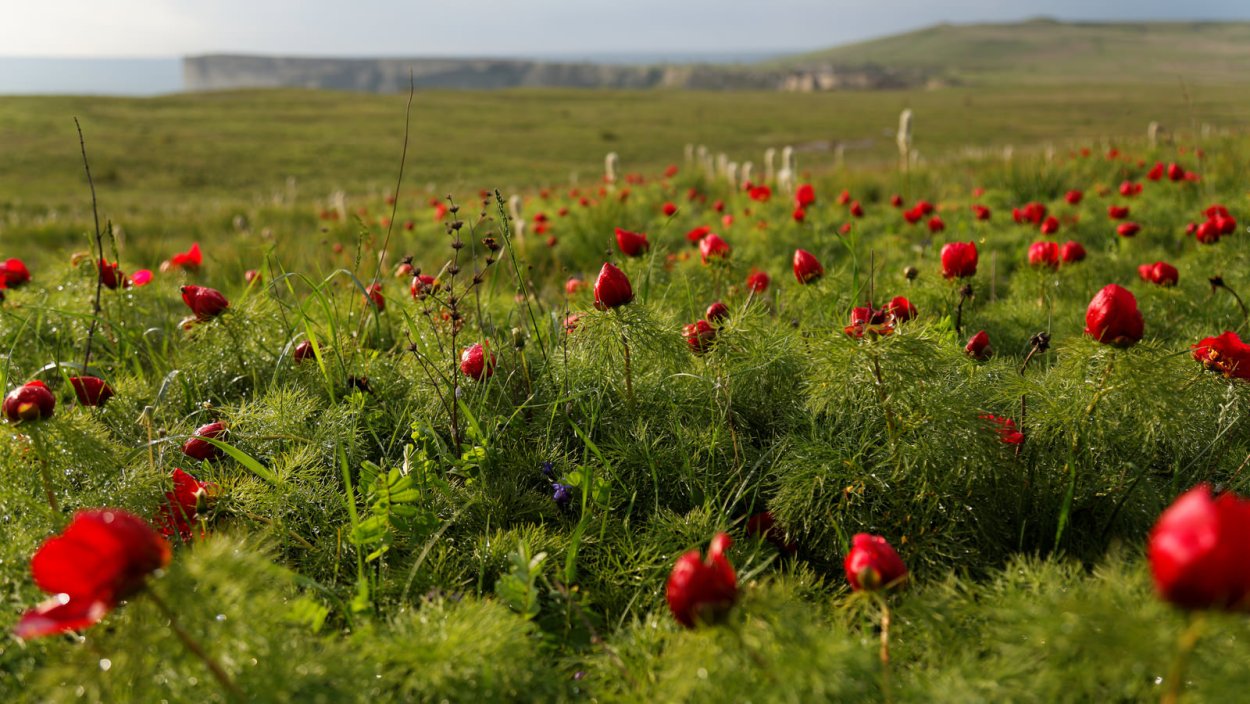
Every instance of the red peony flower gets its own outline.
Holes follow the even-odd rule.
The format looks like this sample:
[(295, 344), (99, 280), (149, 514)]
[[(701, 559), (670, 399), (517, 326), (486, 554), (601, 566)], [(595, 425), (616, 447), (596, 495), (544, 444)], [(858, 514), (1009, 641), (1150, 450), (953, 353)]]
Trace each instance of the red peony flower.
[(5, 416), (10, 422), (18, 422), (49, 419), (53, 416), (56, 403), (55, 398), (42, 381), (34, 380), (23, 385), (8, 393), (4, 398), (2, 405), (2, 409)]
[(1087, 309), (1085, 334), (1090, 336), (1103, 343), (1118, 347), (1129, 347), (1142, 339), (1144, 328), (1143, 317), (1138, 309), (1136, 300), (1132, 293), (1117, 284), (1108, 284), (1091, 301)]
[(726, 241), (716, 234), (708, 234), (699, 241), (699, 247), (702, 260), (705, 265), (712, 259), (723, 259), (728, 257), (730, 253), (730, 247)]
[(84, 376), (80, 377), (70, 377), (69, 381), (77, 396), (80, 405), (95, 407), (104, 405), (114, 394), (113, 389), (102, 379), (92, 376)]
[(615, 228), (615, 235), (618, 246), (621, 252), (630, 257), (635, 257), (640, 256), (648, 250), (650, 245), (646, 235), (642, 233), (636, 233), (619, 228)]
[(140, 287), (146, 285), (152, 281), (153, 274), (150, 270), (144, 269), (136, 270), (129, 281), (136, 287)]
[(1245, 344), (1235, 332), (1227, 331), (1216, 337), (1207, 337), (1191, 347), (1193, 358), (1203, 364), (1206, 369), (1220, 373), (1229, 378), (1250, 379), (1250, 344)]
[(924, 213), (917, 206), (904, 212), (903, 216), (906, 222), (913, 225), (918, 223), (924, 217)]
[(630, 281), (622, 271), (611, 263), (605, 263), (601, 269), (594, 286), (594, 304), (597, 309), (602, 310), (619, 307), (632, 301), (634, 297)]
[(1018, 429), (1013, 419), (987, 414), (978, 416), (980, 419), (988, 421), (995, 426), (995, 431), (999, 434), (1001, 442), (1005, 444), (1018, 445), (1022, 443), (1024, 439), (1024, 435)]
[(176, 253), (168, 260), (161, 264), (161, 271), (168, 271), (176, 269), (195, 271), (199, 269), (203, 261), (202, 254), (198, 243), (194, 243), (188, 251), (183, 253)]
[(1060, 224), (1057, 218), (1053, 216), (1048, 216), (1041, 224), (1039, 228), (1040, 232), (1045, 235), (1050, 235), (1054, 234), (1059, 230)]
[(895, 322), (902, 323), (915, 318), (918, 314), (916, 307), (906, 297), (900, 296), (896, 296), (885, 305), (882, 310), (891, 316)]
[(1146, 173), (1146, 178), (1152, 181), (1159, 181), (1164, 174), (1165, 168), (1163, 162), (1158, 162)]
[(156, 518), (156, 524), (160, 532), (165, 538), (172, 539), (176, 534), (183, 543), (190, 543), (193, 537), (193, 528), (201, 513), (207, 510), (211, 502), (215, 499), (219, 489), (216, 484), (197, 481), (193, 476), (181, 469), (175, 469), (171, 475), (175, 491), (165, 493), (165, 501), (162, 505)]
[(1028, 260), (1031, 267), (1047, 267), (1053, 269), (1058, 268), (1060, 260), (1060, 249), (1056, 242), (1049, 241), (1039, 241), (1032, 244), (1028, 251)]
[(119, 286), (128, 287), (130, 283), (125, 274), (120, 271), (119, 263), (111, 263), (104, 259), (100, 259), (97, 264), (99, 281), (101, 285), (111, 290), (116, 290)]
[(898, 194), (893, 194), (890, 199), (890, 203), (892, 207), (898, 208), (902, 207), (904, 203), (902, 197)]
[(985, 221), (990, 219), (991, 215), (991, 210), (986, 206), (978, 204), (975, 204), (971, 206), (975, 218), (980, 221)]
[(1152, 264), (1143, 264), (1138, 267), (1139, 276), (1144, 281), (1161, 286), (1175, 286), (1178, 282), (1179, 274), (1177, 269), (1173, 266), (1165, 262), (1156, 262)]
[(748, 191), (748, 195), (751, 200), (759, 202), (766, 202), (771, 199), (772, 191), (767, 185), (759, 185), (757, 186), (752, 186)]
[(1130, 238), (1139, 233), (1141, 227), (1137, 223), (1131, 222), (1123, 222), (1117, 226), (1116, 231), (1120, 237)]
[(1087, 256), (1085, 248), (1079, 242), (1073, 241), (1069, 241), (1060, 247), (1060, 258), (1063, 263), (1073, 263), (1083, 261)]
[(849, 325), (845, 326), (843, 330), (845, 334), (856, 339), (861, 339), (867, 333), (873, 336), (892, 334), (894, 330), (893, 319), (888, 308), (876, 309), (869, 304), (865, 306), (852, 308)]
[(970, 241), (966, 243), (960, 242), (947, 243), (941, 250), (941, 259), (943, 270), (943, 277), (948, 278), (967, 278), (975, 275), (976, 271), (978, 255), (975, 243)]
[(221, 450), (211, 443), (206, 441), (205, 438), (214, 439), (222, 438), (227, 432), (227, 426), (221, 422), (214, 422), (199, 427), (185, 443), (182, 447), (183, 453), (196, 460), (209, 461), (217, 459), (221, 454)]
[(728, 318), (730, 314), (728, 307), (722, 301), (716, 301), (708, 306), (705, 313), (705, 319), (710, 322), (716, 323)]
[(696, 245), (705, 236), (711, 232), (711, 228), (708, 226), (699, 226), (686, 233), (686, 238), (689, 243)]
[(310, 359), (315, 359), (316, 355), (316, 351), (312, 343), (307, 340), (303, 340), (293, 349), (293, 359), (298, 364)]
[(748, 536), (763, 538), (772, 544), (779, 550), (788, 555), (795, 555), (798, 547), (795, 541), (787, 539), (786, 531), (778, 524), (772, 512), (765, 511), (752, 515), (748, 520), (745, 528)]
[(799, 283), (804, 284), (810, 283), (819, 279), (824, 275), (824, 271), (823, 267), (813, 254), (801, 249), (796, 249), (793, 258), (793, 268), (794, 274)]
[(376, 282), (369, 285), (366, 289), (366, 294), (364, 300), (366, 305), (371, 305), (379, 312), (384, 311), (386, 302), (383, 293), (381, 282)]
[(858, 218), (864, 217), (865, 212), (860, 202), (858, 201), (853, 201), (850, 205), (849, 211), (852, 216)]
[(814, 187), (810, 184), (802, 184), (795, 190), (795, 202), (796, 208), (801, 210), (813, 205), (816, 201), (816, 197)]
[(494, 354), (490, 352), (481, 343), (476, 343), (462, 350), (460, 368), (461, 373), (475, 380), (480, 381), (493, 375), (496, 359)]
[(1143, 188), (1141, 184), (1126, 180), (1121, 183), (1119, 187), (1119, 192), (1122, 196), (1131, 197), (1140, 194)]
[(1202, 484), (1182, 495), (1161, 514), (1149, 537), (1147, 552), (1156, 588), (1163, 599), (1185, 609), (1245, 610), (1250, 592), (1250, 503), (1228, 492), (1213, 500), (1209, 486)]
[(1109, 218), (1116, 220), (1122, 220), (1130, 215), (1128, 206), (1110, 205), (1107, 210)]
[(670, 217), (674, 215), (677, 211), (677, 207), (674, 203), (670, 202), (665, 202), (662, 207), (662, 211), (664, 215)]
[(19, 637), (28, 639), (83, 629), (98, 622), (119, 603), (142, 589), (149, 574), (169, 563), (171, 553), (169, 545), (142, 519), (119, 509), (95, 509), (76, 512), (68, 527), (59, 535), (45, 541), (32, 558), (31, 567), (35, 581), (41, 590), (54, 596), (23, 615), (13, 632)]
[(945, 226), (944, 222), (940, 217), (935, 215), (928, 221), (927, 226), (931, 233), (937, 233), (945, 230)]
[(263, 277), (259, 270), (253, 269), (247, 269), (244, 274), (245, 283), (250, 285), (254, 283), (258, 285), (263, 282)]
[(1065, 201), (1071, 205), (1078, 205), (1083, 199), (1083, 192), (1079, 190), (1070, 190), (1065, 195)]
[(2, 280), (4, 288), (18, 288), (29, 282), (31, 278), (30, 272), (22, 260), (13, 258), (4, 261), (0, 266), (0, 280)]
[(909, 571), (897, 553), (883, 537), (861, 533), (853, 536), (851, 549), (844, 561), (844, 567), (847, 578), (853, 590), (875, 591), (894, 587), (903, 583)]
[(202, 322), (207, 321), (219, 315), (228, 308), (229, 302), (220, 292), (214, 289), (192, 285), (181, 286), (182, 299), (191, 310), (197, 320)]
[(410, 286), (410, 293), (414, 299), (419, 300), (423, 299), (429, 294), (438, 291), (439, 283), (434, 277), (427, 274), (416, 274), (412, 279)]
[(710, 350), (716, 338), (716, 330), (705, 320), (701, 319), (693, 323), (683, 326), (682, 335), (694, 354), (703, 354)]
[(721, 532), (712, 539), (706, 559), (702, 559), (699, 550), (692, 550), (680, 556), (674, 566), (667, 583), (666, 596), (671, 611), (678, 622), (687, 627), (693, 627), (700, 623), (714, 623), (725, 617), (737, 598), (738, 592), (735, 571), (723, 553), (733, 544), (729, 534)]
[(988, 334), (983, 329), (971, 337), (965, 347), (965, 353), (970, 357), (977, 361), (986, 361), (993, 355), (993, 351)]
[(768, 288), (771, 282), (770, 278), (765, 272), (754, 269), (752, 269), (746, 280), (746, 284), (747, 288), (756, 294), (763, 294)]
[(1185, 180), (1186, 174), (1185, 169), (1176, 163), (1170, 163), (1167, 168), (1168, 179), (1175, 182)]

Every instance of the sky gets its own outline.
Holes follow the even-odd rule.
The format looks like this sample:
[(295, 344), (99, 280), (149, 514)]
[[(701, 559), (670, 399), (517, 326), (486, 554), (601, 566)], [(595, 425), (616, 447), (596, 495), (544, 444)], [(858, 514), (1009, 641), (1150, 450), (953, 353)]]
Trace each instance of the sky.
[(133, 0), (4, 0), (0, 37), (0, 57), (171, 57), (218, 52), (340, 56), (540, 56), (587, 53), (701, 53), (802, 51), (882, 36), (946, 21), (955, 23), (1013, 21), (1039, 16), (1071, 20), (1250, 20), (1250, 2), (1243, 0), (880, 0)]

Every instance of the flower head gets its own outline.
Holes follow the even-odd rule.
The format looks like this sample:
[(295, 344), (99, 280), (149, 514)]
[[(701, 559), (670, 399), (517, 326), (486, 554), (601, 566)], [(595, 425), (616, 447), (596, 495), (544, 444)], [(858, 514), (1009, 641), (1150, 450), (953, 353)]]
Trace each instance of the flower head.
[(1227, 331), (1218, 336), (1205, 338), (1191, 347), (1193, 358), (1203, 364), (1206, 369), (1222, 374), (1228, 378), (1250, 379), (1250, 344), (1245, 344), (1235, 332)]
[(718, 533), (712, 540), (705, 560), (698, 549), (682, 554), (675, 563), (667, 583), (666, 596), (671, 611), (678, 622), (687, 627), (693, 627), (699, 623), (714, 623), (725, 617), (737, 598), (738, 591), (735, 571), (724, 554), (733, 542), (728, 533)]
[(95, 407), (104, 405), (114, 394), (113, 388), (102, 379), (92, 376), (84, 376), (80, 377), (70, 377), (69, 381), (81, 405)]
[(221, 292), (210, 288), (193, 285), (186, 285), (181, 288), (181, 293), (185, 304), (190, 308), (196, 319), (201, 322), (209, 320), (219, 315), (228, 308), (229, 302)]
[(618, 227), (615, 230), (615, 235), (618, 246), (621, 252), (630, 257), (636, 257), (640, 256), (648, 251), (650, 247), (646, 234), (628, 231)]
[(596, 309), (605, 310), (627, 304), (633, 300), (634, 294), (629, 280), (623, 272), (611, 263), (604, 263), (594, 285), (594, 301)]
[(977, 266), (978, 254), (975, 243), (971, 242), (952, 242), (947, 244), (942, 248), (940, 257), (942, 262), (943, 276), (947, 278), (967, 278), (975, 275)]
[(844, 561), (844, 571), (854, 591), (887, 589), (902, 583), (907, 578), (908, 570), (897, 553), (883, 537), (863, 533), (853, 536), (851, 549)]
[(705, 320), (701, 319), (693, 323), (684, 326), (682, 332), (683, 336), (693, 353), (697, 354), (703, 354), (710, 350), (716, 338), (716, 330)]
[(4, 398), (2, 405), (2, 409), (5, 416), (10, 422), (17, 422), (49, 419), (53, 416), (56, 403), (55, 398), (42, 381), (35, 380), (27, 383), (8, 393)]
[(190, 438), (182, 446), (183, 453), (194, 459), (204, 461), (210, 461), (219, 457), (222, 452), (219, 448), (205, 439), (219, 439), (227, 433), (227, 426), (221, 421), (204, 425), (196, 429)]
[(702, 263), (706, 264), (715, 259), (723, 259), (728, 258), (731, 250), (729, 245), (725, 240), (715, 233), (709, 233), (699, 240), (699, 246)]
[(16, 636), (27, 639), (83, 629), (99, 621), (120, 602), (143, 588), (149, 575), (170, 562), (170, 546), (142, 519), (119, 509), (94, 509), (77, 512), (68, 527), (59, 535), (46, 540), (32, 558), (31, 567), (36, 584), (53, 598), (24, 613), (14, 630)]
[(495, 363), (495, 355), (479, 343), (475, 343), (463, 350), (461, 355), (460, 372), (477, 381), (481, 381), (493, 375)]
[(1250, 503), (1228, 493), (1213, 499), (1209, 486), (1199, 485), (1181, 496), (1161, 514), (1149, 537), (1147, 552), (1156, 588), (1163, 599), (1185, 609), (1204, 609), (1241, 610), (1247, 608), (1250, 587)]
[(809, 284), (824, 276), (824, 268), (814, 255), (802, 249), (796, 249), (793, 258), (793, 270), (796, 278), (800, 284)]
[(22, 260), (14, 258), (10, 258), (0, 264), (0, 280), (2, 280), (4, 288), (18, 288), (24, 285), (30, 281), (31, 275), (28, 269)]
[(965, 353), (970, 357), (977, 361), (986, 361), (993, 355), (993, 351), (988, 334), (983, 329), (971, 337), (965, 347)]
[(1108, 284), (1091, 301), (1087, 309), (1085, 334), (1090, 336), (1103, 343), (1118, 347), (1129, 347), (1142, 339), (1144, 330), (1144, 322), (1135, 298), (1132, 293), (1116, 284)]
[(162, 535), (170, 540), (176, 534), (183, 543), (190, 543), (193, 537), (192, 528), (202, 512), (206, 511), (211, 503), (216, 497), (219, 489), (216, 484), (198, 481), (193, 476), (181, 469), (175, 469), (171, 474), (174, 490), (165, 494), (165, 499), (156, 518), (156, 523)]

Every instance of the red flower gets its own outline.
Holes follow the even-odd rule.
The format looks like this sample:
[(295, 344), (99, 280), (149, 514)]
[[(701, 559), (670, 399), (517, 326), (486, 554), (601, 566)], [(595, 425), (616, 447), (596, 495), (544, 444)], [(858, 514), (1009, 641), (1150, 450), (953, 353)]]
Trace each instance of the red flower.
[(249, 285), (254, 283), (259, 284), (263, 282), (263, 276), (257, 269), (247, 269), (244, 275), (245, 283), (249, 284)]
[(42, 381), (35, 380), (27, 383), (8, 393), (4, 398), (2, 405), (2, 409), (5, 416), (10, 422), (15, 422), (49, 419), (53, 416), (56, 403), (55, 398)]
[(68, 527), (60, 534), (44, 542), (31, 560), (32, 573), (39, 588), (54, 597), (24, 614), (13, 631), (18, 637), (27, 639), (83, 629), (96, 623), (120, 602), (141, 590), (149, 574), (167, 564), (171, 556), (169, 545), (142, 519), (119, 509), (96, 509), (77, 512)]
[(110, 290), (114, 290), (120, 286), (125, 287), (129, 286), (129, 282), (126, 276), (119, 268), (119, 263), (111, 263), (104, 259), (98, 260), (98, 275), (100, 284)]
[(1229, 378), (1237, 378), (1250, 380), (1250, 345), (1244, 343), (1235, 332), (1227, 331), (1216, 337), (1207, 337), (1191, 347), (1193, 358), (1203, 364), (1206, 369), (1220, 373)]
[(981, 420), (985, 420), (996, 426), (995, 431), (999, 434), (1001, 442), (1005, 444), (1019, 445), (1024, 441), (1024, 435), (1018, 429), (1013, 419), (1000, 417), (988, 414), (978, 416)]
[(971, 337), (965, 347), (965, 353), (976, 361), (986, 361), (993, 355), (993, 351), (988, 334), (983, 329)]
[(705, 313), (705, 319), (713, 323), (718, 322), (729, 317), (730, 313), (728, 308), (722, 301), (716, 301), (708, 306)]
[(228, 300), (218, 291), (214, 289), (192, 285), (186, 285), (181, 288), (182, 299), (191, 310), (197, 320), (202, 321), (207, 321), (221, 314), (229, 305)]
[(1070, 190), (1065, 195), (1065, 201), (1071, 205), (1077, 205), (1083, 200), (1083, 193), (1079, 190)]
[(1138, 267), (1139, 276), (1142, 280), (1162, 286), (1175, 286), (1178, 282), (1179, 274), (1177, 269), (1173, 266), (1165, 262), (1156, 262), (1153, 264), (1143, 264)]
[(1107, 210), (1109, 218), (1116, 220), (1121, 220), (1129, 216), (1129, 208), (1126, 206), (1110, 205)]
[(752, 186), (748, 191), (748, 195), (751, 200), (759, 202), (766, 202), (771, 198), (772, 192), (770, 188), (766, 185)]
[(706, 559), (702, 559), (699, 550), (692, 550), (680, 556), (674, 566), (667, 583), (666, 596), (671, 611), (678, 622), (687, 627), (693, 627), (699, 623), (715, 623), (725, 616), (736, 601), (738, 593), (735, 571), (724, 554), (733, 542), (730, 536), (722, 531), (712, 539)]
[(844, 189), (839, 195), (836, 200), (837, 204), (842, 205), (847, 205), (851, 200), (851, 195), (848, 189)]
[(1163, 163), (1157, 162), (1149, 171), (1145, 177), (1152, 181), (1158, 181), (1163, 177), (1165, 168)]
[(814, 187), (810, 184), (802, 184), (796, 189), (795, 198), (796, 209), (805, 209), (816, 202), (816, 197)]
[(636, 233), (619, 228), (615, 228), (615, 235), (618, 246), (621, 252), (630, 257), (636, 257), (642, 255), (649, 249), (650, 245), (646, 235), (642, 233)]
[(1073, 263), (1083, 261), (1087, 256), (1086, 251), (1080, 243), (1075, 241), (1070, 241), (1061, 246), (1060, 251), (1060, 258), (1063, 263)]
[(903, 216), (906, 222), (913, 225), (919, 222), (924, 217), (924, 213), (917, 206), (904, 212)]
[(793, 258), (793, 268), (794, 274), (799, 283), (804, 284), (810, 283), (819, 279), (824, 275), (824, 271), (823, 267), (813, 254), (801, 249), (796, 249)]
[(682, 334), (694, 354), (703, 354), (710, 350), (716, 338), (716, 330), (705, 320), (701, 319), (693, 323), (683, 326)]
[(730, 251), (730, 247), (726, 241), (716, 234), (708, 234), (699, 241), (699, 247), (702, 260), (705, 265), (712, 259), (719, 259), (728, 258)]
[(175, 469), (171, 475), (175, 491), (165, 493), (165, 501), (162, 505), (156, 518), (156, 524), (163, 536), (170, 540), (176, 534), (183, 543), (190, 543), (193, 537), (193, 527), (201, 512), (207, 510), (209, 503), (217, 496), (218, 488), (216, 484), (197, 481), (193, 476), (181, 469)]
[(852, 216), (858, 218), (864, 217), (864, 209), (859, 201), (853, 201), (850, 206), (849, 211)]
[(870, 305), (852, 308), (850, 319), (850, 324), (844, 327), (844, 333), (856, 339), (860, 339), (867, 333), (874, 336), (892, 334), (894, 328), (891, 313), (886, 307), (878, 310)]
[(1060, 255), (1059, 247), (1055, 242), (1049, 241), (1039, 241), (1032, 244), (1028, 251), (1028, 259), (1030, 266), (1037, 267), (1048, 267), (1054, 269), (1059, 267)]
[(665, 202), (662, 207), (662, 212), (665, 214), (663, 215), (671, 217), (677, 212), (677, 206), (671, 202)]
[(796, 554), (798, 546), (794, 540), (787, 540), (786, 531), (777, 523), (773, 514), (769, 510), (752, 515), (748, 520), (745, 527), (748, 536), (760, 537), (771, 543), (779, 550), (789, 555)]
[(297, 364), (316, 357), (316, 352), (312, 342), (305, 340), (296, 345), (293, 351), (293, 359)]
[(131, 278), (131, 283), (136, 287), (140, 287), (146, 285), (152, 281), (153, 274), (150, 270), (144, 269), (136, 270)]
[(1175, 182), (1184, 180), (1186, 176), (1186, 170), (1177, 163), (1170, 163), (1167, 168), (1168, 179)]
[(890, 201), (891, 206), (897, 208), (901, 208), (903, 205), (903, 200), (900, 194), (895, 194), (891, 196)]
[(1161, 514), (1149, 537), (1147, 552), (1156, 588), (1162, 598), (1182, 608), (1199, 609), (1244, 610), (1250, 590), (1250, 503), (1228, 492), (1213, 500), (1209, 486), (1202, 484), (1182, 495)]
[(22, 260), (14, 258), (11, 258), (0, 264), (0, 278), (3, 282), (3, 286), (7, 288), (17, 288), (22, 286), (29, 282), (31, 278), (30, 272)]
[(219, 439), (227, 433), (227, 426), (220, 421), (200, 426), (184, 444), (182, 448), (183, 453), (196, 460), (209, 461), (217, 459), (221, 454), (221, 450), (211, 443), (206, 441), (205, 438), (214, 439)]
[(1057, 232), (1060, 226), (1058, 219), (1053, 216), (1048, 216), (1041, 224), (1039, 228), (1041, 233), (1045, 235), (1051, 235)]
[(897, 323), (905, 322), (915, 318), (918, 314), (916, 307), (906, 297), (900, 296), (896, 296), (885, 305), (882, 310), (889, 314)]
[(711, 228), (708, 226), (699, 226), (686, 233), (686, 238), (689, 243), (696, 245), (705, 236), (711, 232)]
[(382, 290), (382, 286), (380, 282), (376, 282), (369, 285), (366, 289), (366, 294), (364, 300), (366, 305), (371, 305), (379, 312), (384, 311), (386, 302)]
[(1131, 292), (1116, 284), (1108, 284), (1091, 301), (1087, 309), (1085, 334), (1093, 337), (1100, 342), (1118, 347), (1130, 347), (1143, 337), (1144, 323), (1135, 298)]
[(1218, 242), (1222, 234), (1220, 226), (1217, 222), (1209, 220), (1202, 223), (1195, 228), (1194, 234), (1197, 241), (1202, 244), (1213, 244)]
[(162, 271), (169, 271), (175, 269), (180, 269), (194, 271), (199, 269), (202, 264), (202, 254), (198, 243), (194, 243), (188, 251), (183, 253), (176, 253), (168, 260), (162, 263), (161, 268)]
[(800, 208), (796, 208), (792, 214), (792, 219), (797, 223), (801, 223), (805, 221), (806, 215), (805, 211)]
[(974, 216), (977, 220), (984, 221), (989, 220), (991, 216), (991, 210), (986, 206), (978, 204), (975, 204), (971, 206)]
[(81, 377), (70, 377), (69, 381), (76, 394), (80, 404), (86, 406), (103, 406), (114, 394), (113, 389), (102, 379), (92, 376), (83, 376)]
[(439, 283), (434, 277), (427, 274), (416, 274), (412, 279), (410, 286), (410, 292), (413, 298), (417, 300), (423, 299), (429, 294), (438, 290)]
[(1121, 183), (1119, 187), (1119, 191), (1122, 196), (1131, 197), (1141, 193), (1143, 187), (1140, 183), (1136, 183), (1126, 180)]
[(943, 220), (938, 216), (933, 216), (927, 223), (928, 228), (931, 233), (937, 233), (945, 230), (945, 225)]
[(746, 287), (756, 294), (763, 294), (768, 288), (771, 282), (770, 278), (765, 272), (753, 269), (748, 275), (746, 282)]
[(566, 280), (565, 289), (566, 294), (571, 295), (575, 294), (585, 286), (585, 282), (579, 277), (575, 276), (571, 276)]
[(597, 309), (604, 310), (621, 306), (627, 304), (633, 300), (634, 296), (630, 282), (624, 273), (611, 263), (605, 263), (601, 269), (594, 286), (594, 304)]
[(883, 537), (862, 533), (853, 536), (851, 549), (844, 561), (844, 567), (847, 578), (854, 591), (874, 591), (891, 588), (902, 583), (907, 578), (908, 570), (897, 553)]
[(494, 354), (485, 349), (481, 343), (475, 343), (463, 350), (461, 356), (460, 371), (467, 376), (478, 381), (488, 378), (493, 375), (496, 358)]
[(1117, 226), (1116, 231), (1119, 236), (1127, 238), (1134, 237), (1140, 230), (1140, 225), (1133, 222), (1123, 222)]
[(954, 242), (946, 244), (941, 251), (941, 259), (943, 270), (943, 277), (948, 278), (964, 278), (974, 276), (976, 271), (978, 255), (975, 243), (970, 241), (966, 243)]

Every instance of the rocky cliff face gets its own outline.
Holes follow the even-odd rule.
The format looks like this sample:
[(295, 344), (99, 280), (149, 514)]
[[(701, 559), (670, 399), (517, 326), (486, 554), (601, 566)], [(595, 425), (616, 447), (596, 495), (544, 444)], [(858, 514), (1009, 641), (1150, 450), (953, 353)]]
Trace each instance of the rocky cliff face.
[(520, 87), (556, 87), (633, 89), (674, 88), (716, 90), (823, 90), (898, 87), (915, 84), (912, 78), (873, 68), (834, 69), (827, 67), (781, 71), (704, 65), (662, 66), (628, 66), (581, 63), (556, 63), (498, 59), (338, 59), (221, 55), (187, 57), (182, 61), (186, 89), (191, 91), (265, 87), (295, 87), (377, 92), (400, 92), (408, 90), (410, 75), (417, 89), (498, 89)]

